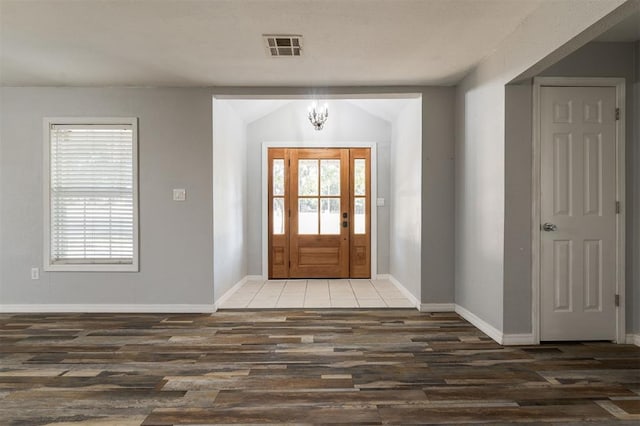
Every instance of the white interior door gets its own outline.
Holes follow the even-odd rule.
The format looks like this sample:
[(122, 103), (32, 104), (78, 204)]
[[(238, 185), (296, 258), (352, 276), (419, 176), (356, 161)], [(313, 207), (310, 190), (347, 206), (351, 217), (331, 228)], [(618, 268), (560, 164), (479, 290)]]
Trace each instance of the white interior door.
[(616, 310), (615, 306), (616, 268), (616, 130), (615, 122), (616, 92), (615, 87), (541, 87), (540, 98), (541, 186), (541, 233), (540, 340), (616, 340)]

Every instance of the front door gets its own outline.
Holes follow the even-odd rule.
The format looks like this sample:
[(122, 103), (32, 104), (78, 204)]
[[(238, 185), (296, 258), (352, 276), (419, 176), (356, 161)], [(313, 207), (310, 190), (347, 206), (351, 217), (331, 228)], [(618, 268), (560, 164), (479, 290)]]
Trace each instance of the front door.
[(343, 148), (330, 148), (312, 149), (293, 148), (289, 149), (269, 149), (269, 278), (370, 278), (370, 150), (366, 148), (351, 149)]
[(540, 340), (614, 340), (616, 336), (616, 310), (615, 306), (616, 270), (616, 130), (615, 122), (616, 92), (614, 87), (542, 87), (540, 107), (541, 173), (541, 309)]

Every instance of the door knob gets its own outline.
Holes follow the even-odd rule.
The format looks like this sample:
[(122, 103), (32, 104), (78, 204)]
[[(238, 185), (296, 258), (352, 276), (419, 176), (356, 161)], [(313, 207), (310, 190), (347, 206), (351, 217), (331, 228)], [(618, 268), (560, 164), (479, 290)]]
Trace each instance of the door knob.
[(542, 225), (542, 229), (547, 232), (557, 231), (557, 227), (555, 224), (549, 223), (545, 223)]

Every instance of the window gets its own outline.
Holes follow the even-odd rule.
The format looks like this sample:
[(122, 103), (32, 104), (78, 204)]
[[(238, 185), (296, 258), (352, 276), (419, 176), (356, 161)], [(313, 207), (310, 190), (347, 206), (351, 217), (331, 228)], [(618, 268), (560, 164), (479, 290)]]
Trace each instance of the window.
[(366, 234), (366, 164), (366, 159), (354, 159), (354, 210), (353, 214), (354, 218), (354, 234)]
[(337, 159), (299, 159), (298, 164), (298, 235), (337, 235), (341, 234), (340, 203), (341, 190), (340, 173), (341, 161)]
[(45, 269), (52, 271), (138, 271), (137, 156), (137, 118), (46, 118), (44, 122), (45, 130), (45, 191), (48, 195), (45, 204)]
[(284, 235), (285, 225), (284, 201), (285, 189), (285, 172), (284, 159), (273, 159), (273, 166), (272, 164), (273, 174), (272, 178), (273, 182), (272, 194), (273, 196), (273, 216), (272, 233), (275, 235)]

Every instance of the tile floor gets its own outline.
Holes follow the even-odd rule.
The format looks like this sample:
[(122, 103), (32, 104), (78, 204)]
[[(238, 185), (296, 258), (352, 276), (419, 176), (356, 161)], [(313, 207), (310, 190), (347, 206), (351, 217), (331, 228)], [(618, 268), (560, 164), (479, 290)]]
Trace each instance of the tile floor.
[(410, 308), (415, 307), (400, 291), (393, 283), (387, 280), (351, 279), (341, 279), (339, 280), (286, 280), (248, 281), (220, 305), (220, 309), (265, 309), (288, 308)]

